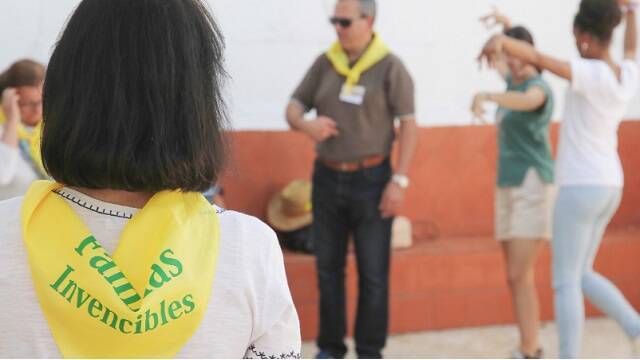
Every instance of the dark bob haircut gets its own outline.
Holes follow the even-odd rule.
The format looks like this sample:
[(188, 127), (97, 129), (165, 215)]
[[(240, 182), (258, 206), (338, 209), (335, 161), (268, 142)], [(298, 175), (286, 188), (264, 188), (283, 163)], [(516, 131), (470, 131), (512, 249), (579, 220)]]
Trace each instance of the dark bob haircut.
[(528, 43), (533, 46), (535, 46), (534, 40), (532, 35), (529, 30), (522, 26), (516, 26), (510, 28), (504, 32), (505, 35), (511, 38), (524, 41)]
[(611, 39), (615, 28), (620, 24), (622, 17), (620, 6), (616, 0), (582, 0), (580, 4), (578, 13), (575, 17), (574, 22), (574, 28), (580, 31), (588, 33), (595, 37), (602, 43), (607, 44)]
[(45, 168), (54, 179), (66, 185), (97, 189), (111, 189), (141, 192), (154, 192), (165, 190), (202, 191), (216, 182), (221, 172), (226, 148), (223, 137), (226, 122), (225, 107), (221, 93), (226, 74), (223, 67), (224, 41), (216, 23), (201, 0), (83, 0), (70, 18), (53, 52), (45, 79), (43, 99), (44, 103), (42, 154)]

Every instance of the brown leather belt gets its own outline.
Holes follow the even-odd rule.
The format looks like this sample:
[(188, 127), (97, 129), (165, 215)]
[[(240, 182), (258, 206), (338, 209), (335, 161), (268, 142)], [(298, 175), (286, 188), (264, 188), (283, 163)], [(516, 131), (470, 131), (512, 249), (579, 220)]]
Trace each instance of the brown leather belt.
[(385, 161), (386, 157), (381, 155), (374, 155), (357, 161), (349, 162), (343, 162), (327, 160), (319, 159), (320, 163), (326, 167), (333, 170), (343, 172), (351, 172), (369, 168), (377, 166), (381, 164)]

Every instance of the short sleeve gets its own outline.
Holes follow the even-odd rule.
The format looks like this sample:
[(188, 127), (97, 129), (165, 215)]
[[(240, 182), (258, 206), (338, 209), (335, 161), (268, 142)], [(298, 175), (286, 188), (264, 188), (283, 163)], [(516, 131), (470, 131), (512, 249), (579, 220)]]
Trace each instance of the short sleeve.
[(387, 86), (388, 91), (387, 95), (391, 110), (393, 115), (400, 118), (415, 114), (415, 93), (413, 79), (404, 65), (399, 59), (394, 59), (389, 72), (387, 80), (388, 88)]
[(576, 92), (583, 94), (588, 94), (589, 92), (600, 91), (603, 80), (600, 74), (598, 66), (599, 65), (592, 60), (578, 58), (570, 61), (571, 73), (571, 89)]
[(622, 75), (623, 95), (626, 100), (633, 98), (637, 94), (638, 88), (640, 84), (640, 70), (637, 61), (628, 59), (630, 60), (625, 60), (622, 64)]
[(275, 233), (263, 223), (254, 235), (264, 239), (264, 248), (260, 255), (261, 264), (254, 270), (259, 271), (254, 275), (260, 282), (259, 292), (255, 295), (258, 302), (251, 342), (245, 354), (245, 358), (301, 358), (301, 335), (298, 315), (291, 296), (286, 276), (282, 251), (280, 247)]
[(273, 324), (269, 331), (251, 344), (245, 354), (244, 358), (251, 358), (292, 359), (297, 359), (301, 358), (301, 342), (300, 331), (297, 314), (293, 305), (284, 311), (277, 322)]
[(549, 84), (540, 77), (530, 83), (527, 89), (534, 87), (539, 87), (544, 93), (546, 97), (544, 105), (537, 111), (553, 111), (554, 101), (554, 97), (553, 92)]
[(314, 100), (320, 81), (323, 75), (323, 63), (326, 61), (324, 53), (317, 58), (300, 83), (294, 92), (291, 98), (302, 105), (307, 111), (315, 107)]

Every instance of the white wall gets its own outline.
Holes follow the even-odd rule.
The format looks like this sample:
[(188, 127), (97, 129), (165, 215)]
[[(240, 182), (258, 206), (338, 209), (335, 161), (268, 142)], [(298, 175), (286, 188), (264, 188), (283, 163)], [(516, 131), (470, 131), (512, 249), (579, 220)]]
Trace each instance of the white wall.
[[(468, 109), (471, 96), (477, 90), (500, 90), (503, 86), (497, 76), (489, 71), (479, 71), (474, 59), (488, 34), (477, 19), (496, 5), (517, 24), (523, 24), (532, 31), (540, 49), (567, 59), (577, 55), (571, 33), (573, 16), (578, 7), (579, 0), (470, 0), (448, 1), (422, 0), (380, 0), (378, 30), (387, 43), (406, 63), (416, 82), (419, 122), (424, 126), (469, 124), (470, 120)], [(228, 85), (231, 118), (235, 129), (286, 129), (283, 112), (289, 96), (314, 58), (334, 40), (333, 29), (326, 21), (332, 10), (333, 0), (208, 0), (227, 38), (227, 65), (232, 78)], [(46, 61), (66, 18), (77, 4), (78, 0), (0, 0), (0, 69), (6, 68), (14, 59), (27, 56)], [(560, 117), (565, 83), (547, 74), (557, 96), (556, 118)], [(627, 117), (640, 119), (640, 102), (635, 100)], [(621, 54), (622, 31), (618, 29), (614, 46), (614, 55)]]

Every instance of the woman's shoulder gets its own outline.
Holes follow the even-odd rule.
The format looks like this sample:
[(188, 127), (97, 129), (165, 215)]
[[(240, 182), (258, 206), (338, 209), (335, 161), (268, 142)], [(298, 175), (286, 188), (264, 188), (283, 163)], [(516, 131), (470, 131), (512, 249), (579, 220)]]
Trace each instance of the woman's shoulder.
[[(532, 77), (525, 82), (524, 86), (523, 91), (526, 91), (533, 88), (538, 88), (542, 90), (546, 96), (545, 108), (552, 110), (553, 109), (554, 93), (549, 83), (541, 73), (537, 75)], [(549, 118), (552, 114), (548, 114)]]
[(270, 227), (257, 217), (237, 211), (222, 208), (215, 206), (216, 213), (219, 218), (221, 229), (238, 234), (249, 234), (253, 237), (257, 236), (268, 237), (275, 236), (275, 234)]
[(235, 211), (219, 211), (220, 229), (220, 241), (217, 265), (216, 285), (218, 293), (236, 293), (241, 289), (244, 297), (249, 296), (253, 303), (267, 297), (276, 297), (289, 296), (285, 273), (283, 254), (276, 235), (273, 230), (258, 218)]
[(231, 257), (238, 261), (249, 261), (255, 263), (259, 263), (264, 262), (268, 254), (279, 253), (281, 257), (281, 251), (277, 237), (274, 231), (266, 224), (256, 217), (236, 211), (216, 208), (220, 223), (220, 246), (226, 257)]

